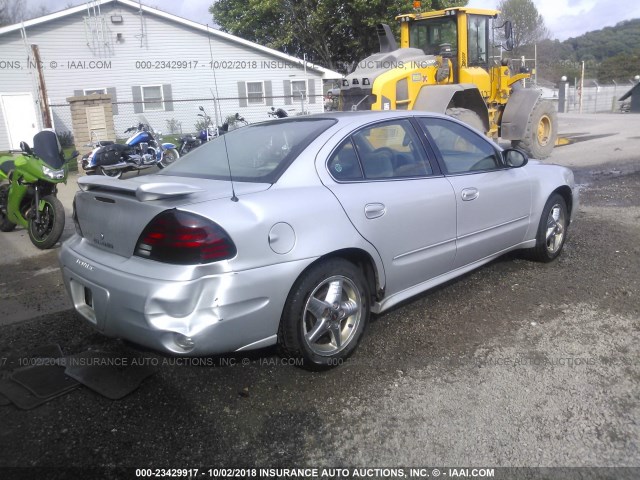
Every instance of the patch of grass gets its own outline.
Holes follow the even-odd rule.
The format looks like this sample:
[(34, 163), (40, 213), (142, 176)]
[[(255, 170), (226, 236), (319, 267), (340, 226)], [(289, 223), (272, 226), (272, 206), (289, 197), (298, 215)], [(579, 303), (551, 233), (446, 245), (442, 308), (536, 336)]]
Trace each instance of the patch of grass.
[(163, 139), (161, 143), (172, 143), (177, 146), (181, 137), (181, 136), (177, 134), (175, 135), (163, 135)]
[[(68, 147), (63, 147), (63, 155), (65, 159), (69, 158), (73, 155), (72, 154), (76, 149), (74, 145), (72, 145)], [(68, 167), (70, 172), (73, 172), (78, 171), (77, 160), (77, 158), (73, 159), (71, 159), (68, 163)], [(79, 151), (79, 155), (80, 157), (83, 153)]]

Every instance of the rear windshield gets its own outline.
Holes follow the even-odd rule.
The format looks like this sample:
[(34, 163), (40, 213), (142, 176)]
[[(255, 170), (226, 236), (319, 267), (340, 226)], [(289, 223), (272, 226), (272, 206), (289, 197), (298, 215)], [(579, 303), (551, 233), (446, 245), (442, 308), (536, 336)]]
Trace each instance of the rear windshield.
[(275, 120), (245, 127), (232, 131), (193, 150), (159, 173), (165, 175), (195, 177), (222, 180), (229, 179), (229, 169), (234, 180), (247, 182), (274, 183), (299, 154), (319, 135), (336, 122), (328, 118), (312, 119), (299, 119)]

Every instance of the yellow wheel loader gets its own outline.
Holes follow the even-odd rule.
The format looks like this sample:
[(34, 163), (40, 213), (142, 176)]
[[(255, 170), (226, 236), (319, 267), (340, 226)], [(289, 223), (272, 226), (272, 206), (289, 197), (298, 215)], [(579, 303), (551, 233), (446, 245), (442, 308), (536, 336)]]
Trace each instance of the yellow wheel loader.
[[(437, 11), (402, 15), (398, 17), (401, 28), (401, 44), (399, 49), (388, 25), (378, 25), (377, 31), (380, 42), (380, 52), (361, 61), (355, 71), (342, 80), (340, 92), (340, 110), (422, 110), (446, 113), (474, 127), (494, 139), (511, 140), (512, 146), (522, 149), (534, 158), (542, 159), (550, 155), (557, 137), (557, 114), (553, 103), (541, 99), (541, 91), (523, 87), (523, 80), (531, 76), (522, 66), (516, 74), (507, 60), (501, 60), (501, 49), (512, 50), (512, 25), (508, 21), (498, 27), (493, 25), (499, 11), (459, 7)], [(494, 45), (495, 29), (504, 29), (505, 45)]]

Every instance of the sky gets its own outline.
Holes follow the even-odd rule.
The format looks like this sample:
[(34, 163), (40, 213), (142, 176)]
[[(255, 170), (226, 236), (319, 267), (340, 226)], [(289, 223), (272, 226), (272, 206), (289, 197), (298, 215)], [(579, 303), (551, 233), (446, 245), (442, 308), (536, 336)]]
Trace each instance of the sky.
[[(640, 17), (640, 2), (636, 0), (628, 2), (617, 0), (533, 0), (539, 13), (543, 16), (546, 26), (551, 32), (551, 36), (560, 40), (578, 36), (588, 31), (598, 30), (607, 26), (612, 26), (621, 21)], [(213, 0), (186, 0), (181, 2), (174, 0), (142, 0), (143, 4), (154, 7), (200, 23), (211, 23), (211, 18), (208, 9)], [(25, 0), (28, 9), (40, 5), (45, 5), (52, 12), (63, 9), (70, 5), (78, 5), (86, 2), (75, 0)], [(496, 8), (499, 0), (469, 0), (468, 6), (480, 8)]]
[[(619, 22), (640, 17), (640, 2), (634, 0), (627, 2), (616, 0), (533, 0), (537, 10), (543, 16), (545, 24), (551, 33), (551, 37), (563, 40), (581, 35), (586, 32), (601, 29), (607, 26), (613, 26)], [(479, 8), (496, 8), (499, 0), (470, 0), (467, 5)]]

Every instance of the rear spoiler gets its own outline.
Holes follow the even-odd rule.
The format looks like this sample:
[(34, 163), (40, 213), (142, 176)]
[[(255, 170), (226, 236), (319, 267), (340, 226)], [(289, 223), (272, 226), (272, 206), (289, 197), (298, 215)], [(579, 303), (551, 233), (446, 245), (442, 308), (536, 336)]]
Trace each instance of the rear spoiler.
[(82, 191), (97, 190), (108, 190), (125, 193), (135, 196), (138, 200), (142, 202), (189, 195), (205, 191), (203, 189), (186, 184), (176, 183), (151, 183), (141, 184), (127, 180), (121, 180), (104, 176), (86, 176), (78, 178), (78, 186)]

